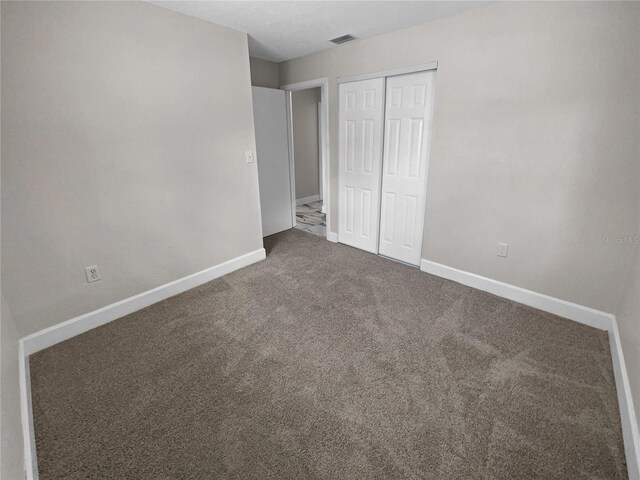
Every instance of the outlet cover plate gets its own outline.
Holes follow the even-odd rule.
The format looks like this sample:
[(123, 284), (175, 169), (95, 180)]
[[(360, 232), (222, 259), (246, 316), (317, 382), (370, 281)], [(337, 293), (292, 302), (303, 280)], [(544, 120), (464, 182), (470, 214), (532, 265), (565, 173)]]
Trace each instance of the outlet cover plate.
[(92, 283), (101, 280), (101, 274), (98, 265), (92, 265), (94, 266), (85, 267), (85, 272), (86, 278), (88, 283)]
[(501, 257), (507, 257), (508, 255), (508, 244), (504, 243), (498, 243), (497, 255)]

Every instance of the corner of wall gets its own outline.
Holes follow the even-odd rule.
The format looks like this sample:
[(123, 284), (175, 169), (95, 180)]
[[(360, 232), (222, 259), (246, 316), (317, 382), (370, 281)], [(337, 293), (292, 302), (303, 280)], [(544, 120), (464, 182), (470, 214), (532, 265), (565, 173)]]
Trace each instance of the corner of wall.
[(4, 296), (2, 294), (0, 315), (1, 343), (0, 349), (1, 359), (1, 368), (0, 403), (1, 407), (0, 420), (2, 427), (0, 431), (1, 444), (0, 478), (13, 479), (24, 478), (23, 452), (22, 447), (23, 443), (22, 439), (23, 433), (21, 425), (19, 354), (19, 334)]
[(249, 56), (251, 76), (251, 85), (261, 87), (278, 89), (280, 85), (279, 69), (277, 63)]

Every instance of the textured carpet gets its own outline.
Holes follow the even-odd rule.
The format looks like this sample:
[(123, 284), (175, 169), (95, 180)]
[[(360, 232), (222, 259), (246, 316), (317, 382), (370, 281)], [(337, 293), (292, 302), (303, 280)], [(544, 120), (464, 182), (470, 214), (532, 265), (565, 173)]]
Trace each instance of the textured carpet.
[(267, 259), (31, 356), (32, 391), (40, 478), (161, 479), (592, 479), (626, 478), (621, 430), (607, 336), (601, 331), (550, 315), (294, 229), (266, 239)]

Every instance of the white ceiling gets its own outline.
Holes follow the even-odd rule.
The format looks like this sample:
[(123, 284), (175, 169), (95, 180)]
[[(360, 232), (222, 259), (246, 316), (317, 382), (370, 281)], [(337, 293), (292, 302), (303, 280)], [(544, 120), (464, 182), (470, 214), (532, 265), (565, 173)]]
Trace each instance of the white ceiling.
[(368, 38), (456, 14), (469, 9), (484, 5), (490, 2), (466, 1), (172, 1), (151, 0), (153, 4), (248, 33), (250, 55), (262, 59), (279, 62), (335, 47), (329, 40), (345, 34), (351, 34), (359, 38)]

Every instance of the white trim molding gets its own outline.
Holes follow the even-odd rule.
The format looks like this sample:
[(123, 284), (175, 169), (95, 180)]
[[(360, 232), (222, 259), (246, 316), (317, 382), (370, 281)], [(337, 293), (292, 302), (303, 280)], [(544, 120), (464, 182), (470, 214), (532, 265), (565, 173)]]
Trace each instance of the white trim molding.
[(438, 276), (526, 305), (600, 329), (608, 331), (612, 331), (612, 315), (604, 312), (536, 292), (447, 266), (424, 259), (421, 260), (420, 270)]
[(20, 408), (21, 422), (23, 437), (23, 463), (26, 480), (38, 480), (39, 476), (38, 474), (37, 457), (34, 426), (32, 410), (31, 385), (30, 376), (29, 356), (24, 350), (24, 339), (19, 340), (19, 377), (20, 399)]
[(166, 299), (267, 258), (265, 248), (261, 248), (217, 265), (120, 301), (45, 329), (20, 339), (19, 344), (19, 354), (21, 417), (24, 443), (24, 466), (27, 480), (38, 480), (38, 470), (31, 398), (31, 388), (29, 364), (29, 355), (144, 308), (160, 301)]
[(628, 475), (630, 480), (640, 480), (640, 435), (636, 413), (634, 406), (628, 375), (625, 362), (618, 328), (616, 318), (612, 315), (612, 329), (609, 333), (609, 340), (617, 393), (620, 413)]
[(427, 260), (422, 258), (419, 270), (447, 279), (550, 313), (608, 332), (612, 360), (618, 399), (628, 472), (630, 480), (640, 480), (640, 436), (637, 419), (632, 398), (630, 385), (619, 335), (616, 319), (614, 315), (502, 282)]
[(293, 126), (293, 116), (292, 93), (289, 91), (285, 91), (285, 100), (286, 114), (287, 130), (288, 152), (290, 189), (292, 226), (295, 227), (297, 221), (296, 218), (296, 202), (295, 169), (294, 149)]
[(337, 84), (373, 79), (376, 78), (393, 76), (432, 70), (437, 70), (438, 66), (438, 61), (433, 62), (404, 67), (400, 67), (382, 71), (353, 75), (337, 76)]
[(318, 194), (306, 197), (305, 197), (298, 199), (296, 199), (296, 206), (297, 206), (314, 202), (319, 201), (320, 201), (320, 196), (321, 195)]
[(338, 235), (336, 232), (332, 232), (328, 230), (326, 232), (326, 236), (327, 240), (331, 242), (336, 243), (338, 242)]

